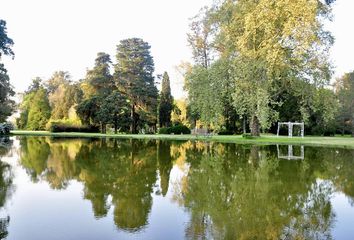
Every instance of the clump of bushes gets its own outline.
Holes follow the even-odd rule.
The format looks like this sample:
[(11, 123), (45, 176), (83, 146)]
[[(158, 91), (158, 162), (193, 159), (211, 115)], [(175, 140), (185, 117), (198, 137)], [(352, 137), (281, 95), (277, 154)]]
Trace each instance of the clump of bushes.
[(218, 132), (218, 135), (233, 135), (234, 133), (232, 131), (226, 130), (222, 130)]
[(62, 122), (58, 122), (52, 121), (47, 127), (47, 129), (51, 132), (74, 132), (93, 133), (98, 133), (99, 131), (99, 127), (95, 126), (78, 125), (69, 123)]
[(256, 138), (249, 133), (244, 133), (243, 132), (242, 137), (246, 139), (251, 139)]
[(1, 123), (0, 126), (0, 135), (6, 135), (10, 134), (10, 131), (14, 129), (13, 125), (10, 123)]
[(180, 124), (171, 127), (167, 127), (161, 128), (159, 130), (159, 134), (189, 134), (191, 133), (190, 129), (187, 126)]

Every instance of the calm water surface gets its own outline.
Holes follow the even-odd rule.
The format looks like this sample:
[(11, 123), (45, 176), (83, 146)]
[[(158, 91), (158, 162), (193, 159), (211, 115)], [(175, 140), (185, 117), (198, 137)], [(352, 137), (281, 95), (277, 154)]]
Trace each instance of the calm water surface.
[(9, 139), (0, 139), (0, 239), (28, 240), (55, 239), (206, 239), (354, 239), (354, 150), (344, 149), (291, 146), (262, 146), (196, 142), (150, 141), (106, 139), (71, 139), (39, 137), (13, 137)]

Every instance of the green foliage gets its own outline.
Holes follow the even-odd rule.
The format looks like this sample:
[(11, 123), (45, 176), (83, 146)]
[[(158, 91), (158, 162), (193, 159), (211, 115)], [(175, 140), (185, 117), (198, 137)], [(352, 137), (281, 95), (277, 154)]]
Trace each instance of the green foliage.
[[(212, 9), (206, 9), (199, 17), (198, 21), (192, 23), (192, 33), (189, 37), (194, 55), (206, 56), (206, 49), (210, 52), (217, 51), (218, 60), (210, 64), (201, 63), (197, 61), (195, 66), (189, 68), (185, 76), (191, 110), (200, 114), (201, 122), (210, 123), (218, 128), (225, 124), (228, 128), (235, 127), (235, 121), (238, 115), (249, 119), (252, 135), (260, 135), (260, 127), (267, 131), (279, 118), (279, 110), (285, 110), (281, 107), (284, 102), (297, 106), (290, 112), (306, 121), (321, 109), (327, 112), (316, 118), (326, 124), (332, 119), (335, 112), (335, 100), (328, 105), (319, 105), (316, 99), (316, 95), (320, 95), (320, 100), (325, 98), (320, 89), (327, 84), (331, 76), (331, 70), (328, 51), (333, 42), (333, 37), (323, 29), (323, 21), (330, 18), (330, 7), (320, 1), (294, 1), (280, 0), (275, 2), (266, 0), (248, 1), (249, 0), (231, 1), (224, 0), (218, 3)], [(288, 101), (290, 96), (296, 96), (297, 102)], [(203, 60), (211, 59), (207, 57)], [(315, 98), (310, 97), (315, 94)]]
[(116, 56), (117, 62), (114, 75), (118, 90), (124, 94), (128, 99), (130, 104), (131, 124), (130, 129), (131, 133), (137, 133), (138, 120), (139, 118), (142, 126), (145, 122), (150, 125), (155, 125), (157, 121), (157, 100), (158, 92), (154, 82), (153, 71), (154, 73), (154, 64), (153, 59), (150, 53), (150, 45), (139, 38), (129, 38), (121, 41), (117, 48), (117, 52)]
[(169, 131), (170, 127), (163, 127), (161, 128), (160, 128), (158, 133), (161, 134), (169, 134)]
[[(0, 122), (1, 122), (5, 121), (7, 117), (11, 115), (15, 107), (15, 102), (11, 99), (15, 94), (9, 80), (10, 80), (7, 71), (2, 63), (0, 63), (0, 114)], [(1, 21), (0, 19), (0, 23), (1, 25)], [(0, 53), (1, 55), (1, 50)]]
[(97, 114), (100, 108), (99, 104), (100, 98), (96, 96), (95, 96), (88, 99), (84, 100), (76, 107), (77, 113), (81, 120), (84, 124), (91, 125), (97, 123)]
[(342, 134), (346, 132), (350, 132), (354, 137), (354, 71), (346, 74), (342, 77), (338, 79), (335, 84), (336, 94), (338, 98), (340, 105), (339, 113), (337, 119), (339, 123), (339, 127)]
[(189, 106), (189, 115), (191, 119), (200, 119), (205, 124), (213, 124), (214, 127), (220, 129), (223, 125), (231, 131), (235, 130), (235, 117), (236, 112), (234, 107), (232, 105), (232, 94), (235, 88), (233, 81), (231, 81), (229, 72), (230, 62), (224, 59), (220, 59), (212, 64), (208, 69), (199, 65), (194, 66), (190, 69), (186, 71), (185, 78), (185, 88), (188, 92)]
[(51, 114), (51, 110), (48, 98), (48, 94), (46, 89), (44, 87), (40, 78), (35, 78), (31, 85), (28, 89), (23, 95), (22, 103), (20, 105), (20, 117), (16, 120), (18, 129), (39, 130), (44, 130), (48, 121), (49, 121)]
[(94, 96), (82, 101), (77, 107), (77, 113), (83, 123), (89, 125), (101, 125), (101, 130), (104, 134), (106, 130), (105, 128), (106, 124), (114, 124), (115, 133), (117, 133), (118, 129), (125, 131), (129, 123), (129, 101), (119, 92), (116, 91), (105, 97), (103, 96)]
[(167, 127), (161, 128), (159, 130), (159, 134), (190, 134), (191, 132), (189, 128), (188, 127), (184, 125), (179, 124), (171, 127)]
[(213, 46), (213, 37), (216, 30), (212, 23), (213, 23), (211, 17), (210, 11), (207, 7), (203, 7), (199, 12), (192, 20), (190, 24), (190, 31), (187, 35), (187, 39), (189, 44), (192, 49), (193, 59), (196, 64), (201, 66), (205, 68), (208, 68), (212, 59), (214, 51)]
[(249, 139), (253, 139), (254, 137), (252, 134), (248, 133), (243, 133), (242, 136), (242, 138)]
[(68, 72), (58, 71), (53, 74), (53, 75), (45, 84), (48, 91), (48, 97), (52, 110), (51, 115), (51, 119), (57, 120), (60, 119), (69, 118), (69, 112), (72, 107), (77, 105), (81, 100), (83, 95), (82, 91), (77, 83), (73, 84), (71, 80)]
[(97, 113), (97, 117), (99, 121), (110, 124), (113, 124), (115, 133), (117, 133), (119, 127), (121, 131), (127, 131), (129, 128), (130, 119), (129, 118), (129, 111), (130, 109), (129, 104), (129, 100), (123, 95), (119, 91), (114, 91), (109, 95), (105, 98), (103, 100), (101, 104), (99, 112)]
[[(11, 98), (15, 93), (10, 83), (10, 80), (4, 65), (0, 62), (0, 118), (0, 122), (5, 121), (7, 117), (11, 115), (15, 107), (15, 102)], [(0, 19), (0, 60), (3, 54), (14, 57), (14, 52), (12, 51), (12, 47), (14, 43), (12, 39), (7, 36), (7, 32), (6, 23), (4, 20)]]
[(319, 88), (313, 96), (313, 101), (312, 108), (313, 112), (311, 115), (312, 121), (313, 119), (312, 125), (308, 126), (313, 127), (312, 134), (317, 135), (334, 135), (336, 130), (336, 117), (338, 113), (339, 108), (339, 104), (337, 98), (332, 90), (327, 89), (323, 88)]
[(57, 121), (51, 121), (47, 129), (51, 132), (76, 132), (91, 133), (95, 133), (99, 132), (99, 128), (96, 126), (88, 125), (90, 126), (80, 125), (75, 125), (73, 124), (60, 121), (56, 122)]
[(49, 103), (46, 90), (42, 87), (37, 91), (35, 92), (32, 99), (31, 100), (30, 106), (28, 112), (28, 118), (26, 126), (26, 129), (33, 130), (44, 130), (48, 121), (50, 118), (51, 113), (51, 109)]
[(0, 59), (1, 61), (2, 54), (14, 57), (14, 52), (12, 51), (12, 47), (14, 43), (12, 39), (7, 36), (7, 32), (6, 21), (0, 19)]
[(218, 132), (218, 135), (232, 135), (235, 134), (231, 131), (226, 130), (222, 130)]
[(14, 129), (14, 126), (10, 123), (0, 123), (0, 135), (7, 135), (11, 132), (10, 131)]
[(95, 64), (93, 69), (87, 71), (86, 78), (84, 82), (84, 87), (83, 85), (84, 90), (85, 98), (88, 98), (95, 95), (104, 96), (108, 95), (112, 90), (114, 88), (114, 84), (113, 77), (110, 72), (111, 62), (110, 56), (107, 53), (99, 52), (95, 60)]
[(159, 121), (160, 127), (167, 127), (171, 125), (171, 115), (173, 108), (173, 98), (171, 94), (170, 81), (167, 73), (166, 71), (163, 75), (162, 82), (162, 87), (160, 96), (159, 111)]

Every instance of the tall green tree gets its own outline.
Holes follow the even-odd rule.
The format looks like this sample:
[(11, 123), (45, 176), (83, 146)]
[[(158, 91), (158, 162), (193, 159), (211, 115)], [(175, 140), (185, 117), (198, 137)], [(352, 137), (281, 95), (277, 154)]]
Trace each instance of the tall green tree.
[(171, 125), (171, 113), (173, 109), (173, 98), (171, 94), (170, 81), (169, 77), (167, 72), (164, 72), (162, 79), (161, 92), (160, 96), (159, 111), (159, 119), (160, 127), (167, 127)]
[(5, 121), (7, 117), (11, 115), (15, 107), (15, 102), (10, 98), (15, 95), (15, 92), (14, 92), (9, 80), (10, 80), (7, 71), (2, 63), (0, 63), (0, 107), (1, 105), (0, 112), (0, 122), (4, 122)]
[[(15, 106), (15, 102), (11, 98), (15, 93), (10, 83), (10, 80), (4, 65), (0, 61), (0, 107), (1, 105), (0, 112), (0, 122), (5, 121), (7, 117), (11, 115), (13, 110)], [(7, 36), (7, 30), (5, 21), (0, 19), (0, 60), (1, 60), (2, 55), (6, 55), (14, 57), (14, 53), (12, 47), (14, 43), (12, 39)]]
[(31, 84), (28, 88), (22, 95), (22, 99), (19, 108), (20, 112), (20, 116), (17, 120), (17, 127), (20, 129), (25, 129), (27, 128), (28, 120), (28, 114), (30, 109), (33, 105), (33, 99), (37, 91), (43, 87), (42, 79), (38, 77), (37, 77), (33, 79)]
[(130, 103), (130, 116), (131, 118), (130, 133), (137, 133), (138, 129), (138, 120), (145, 120), (149, 125), (156, 126), (157, 118), (157, 101), (158, 91), (154, 83), (154, 78), (153, 74), (154, 70), (154, 62), (150, 52), (150, 45), (141, 39), (137, 38), (129, 38), (121, 41), (117, 48), (117, 52), (116, 56), (117, 62), (115, 66), (115, 74), (114, 74), (117, 87), (128, 99)]
[(95, 95), (103, 96), (107, 96), (111, 93), (113, 88), (115, 87), (112, 74), (110, 73), (111, 61), (109, 54), (100, 51), (97, 55), (93, 69), (87, 71), (86, 78), (82, 86), (85, 95), (85, 99)]
[(0, 60), (2, 56), (2, 54), (14, 57), (14, 51), (13, 53), (12, 47), (14, 44), (13, 40), (12, 39), (8, 37), (7, 32), (6, 21), (0, 19)]
[(129, 127), (130, 120), (129, 117), (129, 109), (130, 111), (129, 105), (129, 101), (124, 95), (117, 91), (114, 91), (108, 96), (103, 100), (99, 114), (98, 112), (99, 117), (105, 119), (105, 123), (106, 122), (110, 124), (113, 124), (114, 129), (114, 133), (117, 134), (119, 128), (124, 131), (125, 131), (130, 128)]
[(27, 127), (26, 128), (30, 130), (45, 130), (46, 125), (51, 115), (51, 110), (48, 98), (46, 89), (43, 88), (45, 87), (41, 87), (38, 91), (36, 91), (32, 99), (28, 113)]
[(69, 100), (73, 99), (72, 96), (69, 96), (69, 99), (67, 97), (67, 89), (69, 88), (71, 81), (70, 76), (68, 72), (60, 71), (56, 71), (53, 75), (46, 83), (46, 87), (48, 91), (48, 97), (52, 111), (51, 115), (51, 119), (60, 119), (67, 118), (68, 116), (68, 112), (72, 104), (68, 104), (67, 100)]
[(100, 105), (99, 102), (102, 101), (102, 98), (98, 96), (93, 96), (93, 97), (86, 99), (83, 100), (76, 108), (77, 113), (83, 123), (89, 125), (96, 125), (97, 123), (97, 115), (100, 109)]
[[(251, 134), (258, 136), (261, 128), (268, 129), (271, 123), (278, 119), (278, 112), (274, 111), (274, 106), (281, 103), (274, 100), (283, 88), (293, 88), (296, 81), (306, 82), (318, 87), (328, 83), (331, 75), (331, 68), (328, 58), (328, 50), (334, 40), (330, 34), (323, 29), (323, 19), (329, 19), (330, 9), (327, 5), (317, 0), (306, 1), (302, 0), (291, 1), (283, 0), (275, 1), (261, 0), (253, 1), (241, 0), (236, 2), (232, 1), (224, 1), (218, 9), (220, 29), (217, 44), (223, 46), (227, 55), (233, 62), (232, 72), (236, 87), (233, 96), (235, 108), (240, 115), (246, 115), (251, 121)], [(305, 122), (308, 110), (307, 101), (302, 102), (303, 109), (302, 116)]]
[(203, 7), (199, 12), (192, 20), (190, 24), (190, 30), (187, 36), (188, 43), (192, 50), (193, 58), (194, 62), (198, 65), (202, 65), (205, 69), (209, 67), (213, 57), (214, 53), (213, 44), (213, 40), (214, 34), (216, 29), (214, 28), (212, 19), (209, 8)]
[(340, 110), (338, 118), (340, 127), (343, 134), (347, 131), (351, 132), (351, 133), (354, 138), (354, 72), (344, 74), (342, 77), (337, 79), (335, 85), (336, 94), (340, 103)]
[(236, 112), (233, 103), (232, 94), (235, 87), (234, 83), (231, 79), (229, 70), (230, 68), (230, 61), (221, 58), (212, 63), (208, 69), (200, 65), (193, 66), (190, 71), (187, 71), (185, 75), (185, 88), (188, 92), (188, 96), (190, 104), (190, 110), (196, 113), (199, 113), (200, 120), (205, 124), (212, 124), (215, 129), (225, 128), (226, 131), (235, 132), (236, 128)]

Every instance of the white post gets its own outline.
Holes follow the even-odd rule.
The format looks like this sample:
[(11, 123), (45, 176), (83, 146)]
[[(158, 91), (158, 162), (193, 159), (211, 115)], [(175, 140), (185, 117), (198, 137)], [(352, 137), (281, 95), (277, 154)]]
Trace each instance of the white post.
[(293, 158), (293, 145), (288, 145), (288, 158), (289, 160)]
[(278, 122), (277, 135), (278, 137), (279, 135), (280, 127), (280, 123)]
[(293, 124), (290, 122), (288, 122), (288, 136), (291, 137), (292, 137), (293, 129)]

